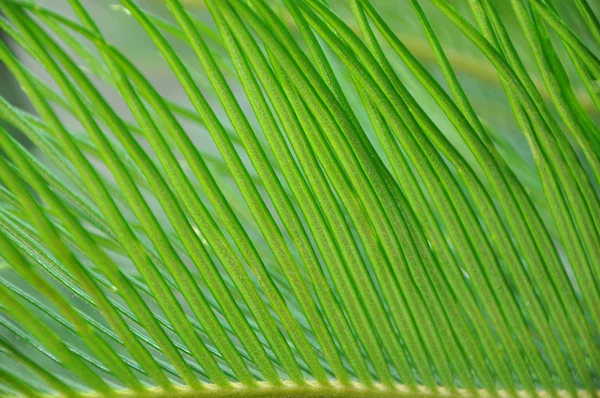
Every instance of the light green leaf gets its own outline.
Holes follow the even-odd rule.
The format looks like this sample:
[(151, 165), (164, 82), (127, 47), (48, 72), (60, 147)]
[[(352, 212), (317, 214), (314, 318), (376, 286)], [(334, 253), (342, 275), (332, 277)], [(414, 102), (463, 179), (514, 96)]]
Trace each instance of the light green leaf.
[[(561, 3), (548, 0), (388, 1), (368, 0), (205, 0), (199, 8), (179, 0), (151, 3), (129, 0), (93, 4), (97, 14), (84, 1), (0, 0), (0, 30), (15, 46), (0, 42), (0, 61), (31, 101), (32, 109), (16, 107), (8, 96), (0, 97), (0, 120), (23, 134), (32, 145), (25, 146), (0, 125), (0, 395), (12, 397), (210, 397), (374, 397), (591, 397), (600, 394), (600, 103), (595, 83), (600, 77), (600, 28), (597, 4), (583, 0)], [(135, 31), (143, 43), (133, 52), (122, 45), (137, 40), (106, 33)], [(115, 18), (112, 24), (102, 19), (103, 11)]]

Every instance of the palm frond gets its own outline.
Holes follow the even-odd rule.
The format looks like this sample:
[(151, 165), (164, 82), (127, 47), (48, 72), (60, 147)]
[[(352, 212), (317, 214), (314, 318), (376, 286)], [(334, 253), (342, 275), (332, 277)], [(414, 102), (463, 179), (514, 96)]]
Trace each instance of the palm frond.
[[(83, 0), (69, 0), (61, 7), (28, 0), (0, 0), (0, 29), (11, 41), (0, 42), (0, 60), (23, 90), (34, 110), (14, 105), (5, 94), (0, 103), (0, 241), (0, 396), (68, 396), (194, 397), (211, 396), (388, 396), (593, 397), (600, 392), (600, 95), (600, 28), (597, 4), (582, 0), (567, 5), (549, 0), (406, 1), (332, 0), (204, 0), (201, 10), (179, 0), (155, 4), (132, 0), (93, 5), (110, 15), (143, 38), (148, 59), (123, 46)], [(148, 63), (162, 70), (158, 79)]]

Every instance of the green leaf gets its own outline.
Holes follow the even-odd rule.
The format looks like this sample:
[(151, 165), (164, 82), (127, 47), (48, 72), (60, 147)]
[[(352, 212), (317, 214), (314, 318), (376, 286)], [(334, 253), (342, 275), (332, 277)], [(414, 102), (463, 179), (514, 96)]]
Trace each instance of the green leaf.
[[(600, 26), (596, 4), (582, 0), (563, 5), (546, 0), (469, 0), (468, 6), (440, 0), (402, 2), (294, 0), (206, 0), (202, 9), (177, 0), (151, 5), (132, 0), (96, 5), (143, 39), (144, 60), (104, 33), (113, 26), (79, 0), (70, 0), (61, 8), (27, 0), (0, 0), (0, 30), (13, 40), (14, 48), (0, 41), (0, 61), (21, 86), (34, 108), (22, 110), (5, 97), (0, 98), (0, 119), (26, 136), (34, 148), (26, 148), (0, 125), (0, 392), (1, 396), (256, 397), (404, 396), (579, 397), (599, 395), (600, 371), (600, 151), (599, 98), (594, 82), (600, 79)], [(469, 77), (457, 59), (463, 49), (486, 70)]]

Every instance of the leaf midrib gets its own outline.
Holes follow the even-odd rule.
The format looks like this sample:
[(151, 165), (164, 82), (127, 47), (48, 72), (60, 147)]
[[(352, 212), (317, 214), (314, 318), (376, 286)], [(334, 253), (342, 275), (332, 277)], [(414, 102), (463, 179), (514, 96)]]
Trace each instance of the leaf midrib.
[[(241, 383), (231, 383), (229, 387), (219, 387), (213, 384), (206, 384), (204, 389), (179, 388), (174, 391), (166, 391), (152, 388), (142, 392), (134, 392), (125, 389), (115, 390), (110, 397), (145, 398), (218, 398), (222, 397), (265, 398), (273, 397), (282, 398), (314, 398), (319, 397), (326, 398), (333, 397), (356, 398), (434, 398), (438, 397), (449, 398), (457, 398), (476, 397), (473, 393), (465, 389), (460, 389), (453, 391), (443, 388), (433, 391), (423, 386), (411, 391), (406, 385), (396, 384), (394, 390), (385, 388), (382, 384), (378, 383), (372, 388), (367, 388), (360, 383), (355, 382), (345, 386), (333, 380), (330, 385), (322, 385), (315, 382), (308, 382), (302, 386), (291, 382), (285, 382), (278, 387), (265, 382), (259, 382), (253, 388)], [(573, 396), (565, 390), (557, 390), (554, 398), (583, 398), (588, 396), (586, 391), (578, 390), (577, 395)], [(476, 391), (479, 398), (492, 398), (491, 394), (486, 389), (481, 389)], [(500, 390), (494, 396), (498, 398), (504, 398), (515, 397), (506, 391)], [(538, 398), (549, 398), (550, 394), (544, 391), (537, 391)], [(104, 396), (94, 393), (79, 395), (88, 398), (98, 398)], [(525, 391), (518, 391), (519, 398), (524, 397), (529, 394)], [(48, 398), (60, 397), (57, 395), (47, 394), (39, 397)]]

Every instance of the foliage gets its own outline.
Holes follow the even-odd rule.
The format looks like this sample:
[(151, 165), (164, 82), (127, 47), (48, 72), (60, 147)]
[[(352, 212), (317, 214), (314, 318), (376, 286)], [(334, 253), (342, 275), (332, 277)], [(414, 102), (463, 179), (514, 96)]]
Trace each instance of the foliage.
[[(20, 47), (20, 57), (2, 42), (0, 58), (31, 100), (35, 114), (0, 100), (0, 119), (23, 133), (34, 146), (30, 150), (0, 126), (0, 394), (8, 396), (230, 396), (415, 396), (419, 395), (560, 396), (597, 396), (600, 383), (600, 129), (596, 118), (600, 110), (600, 25), (595, 8), (585, 0), (573, 0), (571, 6), (549, 0), (468, 0), (407, 0), (397, 7), (363, 0), (332, 1), (310, 0), (205, 0), (206, 12), (193, 12), (177, 0), (165, 0), (166, 18), (152, 13), (131, 0), (110, 7), (137, 23), (187, 97), (182, 101), (169, 98), (139, 62), (106, 38), (95, 18), (80, 0), (69, 0), (74, 19), (29, 0), (0, 0), (2, 30)], [(465, 75), (463, 47), (500, 86), (493, 100), (510, 110), (497, 120), (481, 101), (482, 84)], [(408, 14), (426, 41), (418, 43), (394, 25)], [(455, 37), (452, 49), (445, 35)]]

